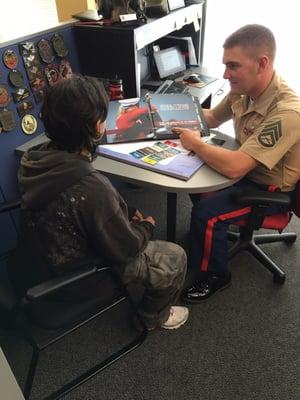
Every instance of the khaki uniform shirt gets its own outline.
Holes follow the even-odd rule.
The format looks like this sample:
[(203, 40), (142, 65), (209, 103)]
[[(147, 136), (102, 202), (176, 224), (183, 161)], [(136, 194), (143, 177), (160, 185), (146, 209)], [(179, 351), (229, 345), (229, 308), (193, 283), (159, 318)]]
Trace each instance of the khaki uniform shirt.
[(249, 179), (259, 184), (278, 186), (283, 191), (292, 191), (300, 177), (300, 99), (276, 73), (270, 84), (260, 97), (253, 102), (247, 95), (228, 95), (212, 110), (215, 118), (223, 123), (233, 117), (236, 138), (241, 144), (240, 150), (254, 158), (258, 163), (256, 167), (246, 175)]

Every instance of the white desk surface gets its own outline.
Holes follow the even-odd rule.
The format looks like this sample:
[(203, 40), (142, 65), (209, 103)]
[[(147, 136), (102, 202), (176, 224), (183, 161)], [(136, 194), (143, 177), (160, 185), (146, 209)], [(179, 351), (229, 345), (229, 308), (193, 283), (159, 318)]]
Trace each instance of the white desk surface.
[[(125, 163), (100, 156), (93, 163), (95, 168), (105, 174), (118, 179), (137, 184), (141, 186), (147, 186), (169, 192), (190, 192), (188, 193), (207, 192), (222, 189), (231, 185), (236, 181), (223, 176), (206, 165), (204, 165), (187, 181), (182, 180), (127, 164)], [(226, 138), (226, 142), (223, 147), (230, 149), (234, 149), (238, 148), (238, 145), (234, 139), (226, 135), (226, 136), (220, 133), (216, 137)]]
[[(108, 176), (143, 186), (147, 186), (171, 193), (182, 192), (187, 192), (191, 193), (204, 192), (219, 190), (231, 185), (236, 181), (225, 177), (204, 164), (188, 181), (185, 181), (155, 172), (144, 169), (104, 157), (100, 156), (92, 163), (96, 169)], [(16, 149), (17, 153), (21, 154), (29, 148), (47, 140), (46, 136), (43, 134), (21, 146)], [(217, 137), (227, 139), (223, 148), (234, 149), (239, 148), (234, 138), (220, 133)]]

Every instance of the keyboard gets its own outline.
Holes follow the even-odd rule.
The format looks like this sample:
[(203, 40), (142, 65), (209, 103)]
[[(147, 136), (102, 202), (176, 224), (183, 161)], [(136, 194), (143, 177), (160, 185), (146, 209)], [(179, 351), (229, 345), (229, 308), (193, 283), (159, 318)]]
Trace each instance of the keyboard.
[(187, 93), (188, 91), (188, 87), (182, 83), (170, 80), (166, 80), (166, 81), (162, 83), (162, 84), (155, 92), (155, 94), (170, 94)]

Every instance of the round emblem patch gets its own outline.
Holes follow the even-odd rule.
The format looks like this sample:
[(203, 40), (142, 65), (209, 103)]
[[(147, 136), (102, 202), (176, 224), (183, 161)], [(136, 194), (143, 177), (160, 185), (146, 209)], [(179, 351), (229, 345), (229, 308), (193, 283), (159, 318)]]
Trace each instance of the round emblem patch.
[(18, 57), (15, 51), (8, 49), (4, 51), (3, 56), (3, 62), (6, 67), (10, 69), (15, 69), (18, 63)]
[(25, 115), (24, 115), (21, 121), (21, 126), (24, 133), (28, 135), (31, 135), (36, 132), (37, 126), (37, 122), (36, 118), (32, 115), (31, 114), (27, 114)]
[(51, 46), (48, 40), (44, 39), (41, 39), (38, 43), (37, 45), (39, 54), (43, 62), (47, 63), (51, 63), (54, 59), (55, 57)]
[(68, 49), (64, 41), (64, 38), (59, 34), (54, 34), (51, 40), (53, 45), (54, 50), (58, 57), (63, 57), (67, 56), (68, 52)]
[(9, 80), (12, 85), (16, 87), (22, 87), (24, 84), (24, 80), (23, 76), (21, 72), (15, 69), (14, 69), (9, 72)]
[(56, 83), (61, 79), (61, 76), (57, 66), (53, 65), (49, 65), (45, 68), (44, 72), (50, 86), (52, 86)]
[(4, 85), (0, 85), (0, 107), (4, 107), (8, 105), (10, 103), (11, 99), (11, 98), (8, 92), (6, 87)]

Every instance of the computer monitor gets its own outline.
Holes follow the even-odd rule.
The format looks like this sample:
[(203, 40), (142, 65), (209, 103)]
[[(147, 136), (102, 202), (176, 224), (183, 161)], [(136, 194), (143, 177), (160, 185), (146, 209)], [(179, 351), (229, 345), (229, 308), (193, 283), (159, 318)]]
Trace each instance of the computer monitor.
[(185, 60), (178, 47), (174, 46), (163, 50), (154, 51), (153, 53), (158, 72), (161, 79), (177, 73), (185, 70), (186, 68)]
[(87, 11), (80, 12), (73, 15), (72, 16), (72, 17), (81, 21), (99, 21), (104, 18), (103, 17), (97, 10), (85, 10)]
[(169, 11), (171, 11), (175, 10), (179, 8), (185, 7), (185, 1), (183, 0), (168, 0)]

